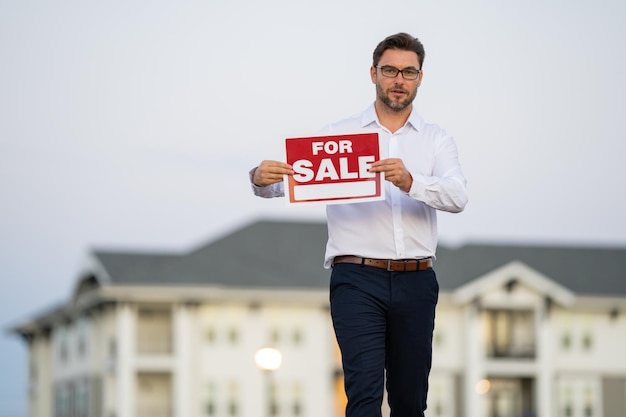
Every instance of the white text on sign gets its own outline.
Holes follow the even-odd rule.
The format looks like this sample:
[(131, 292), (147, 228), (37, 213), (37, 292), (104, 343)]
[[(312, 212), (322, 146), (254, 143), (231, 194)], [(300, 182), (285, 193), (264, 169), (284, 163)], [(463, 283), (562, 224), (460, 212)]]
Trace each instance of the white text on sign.
[[(348, 157), (339, 157), (338, 162), (338, 170), (332, 158), (325, 158), (321, 159), (319, 166), (315, 167), (312, 161), (305, 159), (296, 160), (292, 165), (294, 172), (293, 179), (299, 183), (308, 182), (312, 180), (319, 181), (329, 180), (334, 181), (350, 179), (358, 179), (375, 178), (376, 174), (368, 171), (375, 160), (374, 154), (368, 156), (358, 156), (356, 161), (353, 160), (351, 165)], [(317, 155), (321, 153), (329, 155), (342, 154), (348, 154), (352, 153), (352, 142), (349, 140), (338, 140), (340, 141), (312, 142), (312, 154)]]

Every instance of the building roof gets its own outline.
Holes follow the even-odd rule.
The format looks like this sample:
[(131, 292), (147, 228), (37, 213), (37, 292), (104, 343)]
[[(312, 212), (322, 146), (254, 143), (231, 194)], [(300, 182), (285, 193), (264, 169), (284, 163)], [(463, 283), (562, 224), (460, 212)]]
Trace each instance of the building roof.
[[(123, 285), (202, 285), (207, 284), (238, 287), (291, 288), (328, 288), (329, 272), (322, 267), (327, 235), (326, 224), (322, 222), (274, 221), (259, 221), (244, 226), (231, 234), (206, 244), (186, 254), (160, 254), (96, 251), (93, 254), (105, 269), (112, 284)], [(523, 262), (578, 295), (626, 296), (626, 247), (606, 248), (570, 246), (496, 244), (468, 244), (457, 248), (440, 245), (437, 254), (436, 269), (441, 290), (451, 291), (493, 270), (513, 261)]]
[(626, 248), (607, 248), (572, 246), (532, 245), (497, 244), (469, 244), (453, 249), (440, 246), (438, 250), (436, 266), (437, 275), (442, 289), (453, 290), (466, 283), (512, 261), (520, 261), (578, 295), (605, 296), (626, 296)]
[(319, 288), (328, 286), (328, 273), (322, 266), (327, 235), (325, 223), (259, 221), (246, 226), (220, 239), (208, 243), (188, 253), (182, 254), (158, 254), (100, 251), (96, 250), (93, 254), (104, 269), (110, 284), (129, 285), (221, 285), (231, 287), (295, 288)]
[[(326, 223), (320, 222), (277, 221), (258, 221), (244, 226), (228, 235), (209, 242), (185, 253), (160, 253), (95, 250), (89, 254), (87, 268), (81, 273), (71, 300), (13, 328), (14, 332), (27, 335), (50, 327), (53, 323), (71, 316), (77, 301), (86, 300), (81, 294), (94, 294), (89, 290), (102, 286), (124, 290), (124, 286), (161, 288), (170, 286), (195, 291), (203, 287), (214, 289), (221, 286), (226, 290), (264, 290), (327, 291), (330, 273), (322, 267), (327, 237)], [(435, 268), (441, 292), (472, 294), (474, 284), (498, 271), (497, 282), (509, 279), (501, 274), (529, 274), (539, 276), (539, 282), (554, 281), (546, 284), (546, 290), (559, 292), (565, 302), (571, 295), (614, 298), (626, 298), (626, 247), (607, 248), (554, 245), (468, 244), (458, 247), (439, 246)], [(511, 281), (529, 278), (510, 276)]]

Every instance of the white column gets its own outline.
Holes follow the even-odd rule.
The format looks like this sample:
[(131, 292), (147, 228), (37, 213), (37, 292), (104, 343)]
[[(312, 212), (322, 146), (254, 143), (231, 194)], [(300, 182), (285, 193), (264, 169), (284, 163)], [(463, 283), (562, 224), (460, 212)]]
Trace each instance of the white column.
[(33, 402), (29, 397), (29, 416), (34, 417), (52, 417), (54, 412), (53, 399), (55, 393), (54, 388), (54, 380), (52, 376), (51, 370), (54, 352), (52, 348), (51, 336), (44, 334), (37, 334), (29, 344), (29, 360), (35, 364), (36, 368), (36, 380), (32, 381), (32, 375), (29, 376), (29, 392), (32, 388), (36, 396)]
[(485, 362), (485, 351), (483, 343), (483, 326), (481, 322), (482, 316), (479, 305), (467, 305), (464, 316), (466, 333), (465, 337), (466, 343), (466, 361), (464, 384), (464, 392), (466, 414), (467, 417), (482, 417), (485, 415), (484, 402), (484, 398), (476, 392), (476, 383), (485, 377), (484, 360)]
[(174, 417), (196, 417), (200, 409), (198, 390), (199, 381), (197, 379), (198, 374), (197, 370), (198, 358), (196, 354), (196, 341), (194, 336), (199, 330), (195, 328), (196, 307), (193, 305), (181, 305), (174, 306), (173, 315), (173, 334), (174, 358), (173, 381), (173, 405)]
[(551, 342), (552, 328), (552, 318), (549, 310), (545, 311), (539, 310), (540, 317), (537, 318), (538, 322), (537, 359), (538, 364), (537, 387), (537, 409), (538, 417), (549, 417), (553, 415), (553, 410), (556, 410), (553, 403), (555, 398), (553, 383), (553, 347)]
[(136, 341), (135, 310), (128, 304), (124, 303), (117, 306), (116, 334), (117, 356), (116, 366), (117, 392), (117, 417), (134, 417), (135, 413), (136, 381), (134, 363), (136, 348)]
[(258, 348), (262, 347), (266, 343), (267, 329), (269, 328), (267, 307), (263, 307), (256, 309), (249, 315), (248, 320), (242, 322), (243, 329), (247, 336), (245, 339), (247, 343), (245, 347), (244, 352), (250, 353), (248, 358), (242, 358), (242, 364), (247, 365), (239, 367), (239, 375), (249, 371), (249, 378), (247, 382), (246, 391), (243, 392), (246, 404), (242, 406), (244, 417), (255, 416), (259, 416), (263, 417), (267, 416), (267, 379), (263, 372), (259, 370), (255, 363), (254, 356)]

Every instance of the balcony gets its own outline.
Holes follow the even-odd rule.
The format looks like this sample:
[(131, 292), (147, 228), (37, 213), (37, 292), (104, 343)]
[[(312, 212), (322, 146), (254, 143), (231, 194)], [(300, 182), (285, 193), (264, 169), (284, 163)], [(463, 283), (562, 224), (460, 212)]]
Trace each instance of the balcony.
[(137, 332), (136, 337), (137, 349), (137, 353), (141, 355), (170, 355), (173, 351), (172, 318), (172, 313), (170, 309), (143, 308), (138, 311), (137, 320)]
[(536, 356), (536, 333), (535, 316), (533, 311), (521, 310), (485, 310), (485, 349), (488, 358), (499, 359), (534, 359)]

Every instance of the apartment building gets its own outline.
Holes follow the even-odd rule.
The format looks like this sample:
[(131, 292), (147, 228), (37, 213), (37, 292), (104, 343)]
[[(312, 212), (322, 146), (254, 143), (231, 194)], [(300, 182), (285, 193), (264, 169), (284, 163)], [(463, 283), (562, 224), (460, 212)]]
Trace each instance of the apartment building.
[[(258, 221), (190, 251), (175, 253), (97, 250), (87, 253), (72, 294), (61, 304), (16, 325), (11, 329), (25, 339), (29, 352), (29, 415), (40, 417), (341, 417), (345, 403), (340, 362), (328, 310), (328, 272), (321, 267), (327, 231), (324, 223)], [(626, 248), (470, 244), (455, 248), (440, 246), (436, 266), (441, 290), (433, 339), (434, 351), (427, 416), (438, 417), (624, 417), (626, 411)], [(276, 370), (263, 370), (255, 361), (255, 353), (266, 346), (277, 350), (283, 360)]]

